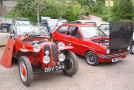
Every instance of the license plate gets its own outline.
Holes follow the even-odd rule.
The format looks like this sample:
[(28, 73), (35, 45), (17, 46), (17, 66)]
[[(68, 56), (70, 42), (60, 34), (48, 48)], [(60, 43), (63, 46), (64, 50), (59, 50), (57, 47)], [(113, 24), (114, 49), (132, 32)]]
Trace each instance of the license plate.
[(117, 62), (123, 60), (120, 58), (116, 58), (112, 59), (112, 62)]

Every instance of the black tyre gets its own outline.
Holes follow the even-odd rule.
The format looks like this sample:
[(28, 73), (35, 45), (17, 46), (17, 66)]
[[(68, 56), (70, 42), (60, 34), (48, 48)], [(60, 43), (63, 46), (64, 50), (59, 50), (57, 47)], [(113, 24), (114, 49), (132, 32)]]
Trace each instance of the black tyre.
[(18, 65), (19, 69), (19, 72), (20, 78), (23, 84), (27, 86), (30, 86), (33, 80), (33, 72), (31, 64), (28, 58), (29, 57), (23, 56), (22, 55), (19, 59)]
[(76, 59), (77, 59), (75, 54), (72, 52), (71, 51), (67, 52), (67, 54), (66, 58), (67, 58), (64, 63), (65, 67), (63, 71), (65, 75), (72, 76), (76, 74), (78, 70), (78, 63)]
[(92, 51), (88, 51), (86, 54), (86, 62), (90, 65), (95, 66), (99, 64), (98, 56), (94, 53)]
[(133, 41), (130, 47), (130, 54), (134, 54), (134, 43)]

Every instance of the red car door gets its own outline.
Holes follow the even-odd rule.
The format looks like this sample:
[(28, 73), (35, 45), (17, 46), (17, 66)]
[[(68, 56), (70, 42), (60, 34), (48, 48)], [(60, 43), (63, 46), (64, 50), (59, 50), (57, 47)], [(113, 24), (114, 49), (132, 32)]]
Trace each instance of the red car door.
[(72, 49), (75, 53), (80, 54), (81, 54), (82, 45), (80, 44), (82, 43), (81, 36), (79, 32), (79, 28), (74, 26), (70, 26), (68, 31), (69, 31), (68, 35), (66, 39), (67, 43), (67, 45), (69, 45), (73, 46), (73, 49)]
[(60, 27), (53, 33), (53, 37), (54, 41), (63, 42), (64, 44), (68, 44), (66, 42), (68, 27), (70, 26), (64, 25)]
[(12, 61), (13, 50), (14, 46), (14, 41), (16, 41), (12, 38), (9, 38), (6, 46), (2, 57), (0, 60), (0, 64), (2, 64), (4, 66), (8, 68), (11, 67)]

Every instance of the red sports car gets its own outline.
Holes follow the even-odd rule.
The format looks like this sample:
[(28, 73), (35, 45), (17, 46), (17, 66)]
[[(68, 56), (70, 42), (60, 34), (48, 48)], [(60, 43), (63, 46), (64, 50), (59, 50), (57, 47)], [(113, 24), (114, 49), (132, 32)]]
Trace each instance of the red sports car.
[(125, 58), (128, 54), (128, 47), (131, 40), (132, 34), (132, 28), (130, 23), (124, 23), (114, 22), (116, 23), (111, 23), (110, 28), (111, 28), (110, 32), (110, 36), (105, 35), (105, 33), (97, 28), (97, 27), (93, 25), (81, 24), (64, 24), (58, 27), (54, 32), (52, 38), (53, 36), (53, 39), (56, 43), (61, 42), (62, 42), (66, 45), (68, 45), (74, 47), (72, 50), (74, 52), (82, 56), (86, 57), (86, 60), (89, 65), (96, 65), (100, 63), (101, 62), (116, 62), (120, 60), (122, 60), (122, 58)]
[(18, 62), (19, 72), (20, 77), (23, 84), (29, 86), (32, 82), (34, 73), (32, 72), (41, 71), (46, 72), (50, 72), (62, 70), (67, 75), (72, 76), (77, 73), (78, 64), (76, 60), (76, 57), (74, 53), (69, 50), (73, 48), (69, 46), (65, 46), (62, 42), (57, 45), (53, 42), (50, 41), (48, 36), (46, 34), (45, 36), (44, 30), (39, 29), (37, 28), (33, 28), (33, 26), (29, 25), (23, 25), (15, 26), (15, 24), (11, 26), (11, 30), (10, 31), (11, 33), (3, 55), (0, 61), (0, 63), (6, 67), (11, 67), (12, 63), (12, 62), (16, 61)]

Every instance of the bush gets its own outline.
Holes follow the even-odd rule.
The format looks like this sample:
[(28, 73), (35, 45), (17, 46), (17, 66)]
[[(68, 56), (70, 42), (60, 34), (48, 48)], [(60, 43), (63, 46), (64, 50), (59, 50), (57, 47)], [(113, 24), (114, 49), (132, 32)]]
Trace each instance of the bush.
[[(40, 15), (43, 16), (48, 16), (54, 18), (62, 18), (60, 17), (68, 19), (70, 21), (78, 19), (80, 19), (81, 12), (81, 8), (80, 4), (74, 1), (69, 2), (69, 3), (65, 1), (53, 0), (41, 0), (40, 5)], [(17, 4), (14, 10), (13, 10), (4, 16), (9, 17), (21, 17), (28, 18), (34, 23), (36, 23), (37, 19), (37, 8), (36, 8), (37, 6), (36, 1), (38, 0), (17, 0)]]

